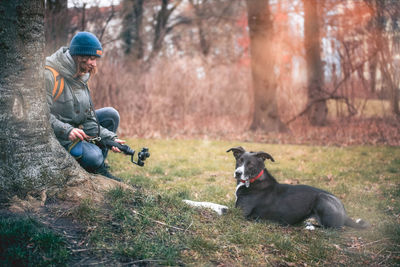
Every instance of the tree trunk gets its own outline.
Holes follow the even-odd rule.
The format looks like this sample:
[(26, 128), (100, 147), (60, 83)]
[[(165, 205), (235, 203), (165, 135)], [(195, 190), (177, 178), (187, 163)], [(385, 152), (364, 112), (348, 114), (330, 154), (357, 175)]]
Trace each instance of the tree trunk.
[(81, 31), (85, 31), (86, 29), (86, 3), (83, 3), (82, 10), (81, 25)]
[(125, 54), (130, 55), (132, 60), (139, 60), (143, 59), (144, 55), (143, 41), (141, 36), (143, 16), (143, 0), (125, 0), (123, 3), (124, 9), (126, 12), (124, 16), (123, 20), (121, 36), (124, 42)]
[(399, 87), (396, 86), (392, 88), (392, 100), (391, 105), (393, 114), (400, 116), (399, 101)]
[[(390, 3), (387, 3), (384, 1), (375, 0), (376, 12), (376, 25), (377, 29), (376, 44), (380, 57), (379, 56), (382, 75), (384, 80), (383, 81), (389, 93), (391, 110), (393, 114), (399, 116), (400, 114), (399, 103), (399, 89), (398, 85), (399, 83), (398, 74), (398, 70), (395, 62), (392, 56), (393, 51), (390, 51), (389, 44), (392, 41), (393, 50), (399, 44), (396, 44), (398, 36), (396, 37), (395, 28), (393, 28), (392, 36), (392, 40), (388, 37), (390, 33), (388, 33), (387, 28), (387, 23), (388, 18), (385, 16), (385, 12), (391, 13), (387, 11), (391, 8)], [(396, 22), (398, 15), (398, 8), (391, 10), (394, 16), (390, 18)]]
[(304, 22), (305, 53), (307, 69), (308, 97), (308, 118), (311, 124), (317, 126), (323, 126), (326, 122), (328, 110), (325, 98), (326, 94), (323, 92), (324, 80), (323, 66), (321, 58), (320, 36), (319, 31), (318, 0), (304, 0), (305, 19)]
[(168, 11), (169, 0), (162, 0), (161, 8), (156, 17), (155, 30), (153, 44), (153, 51), (156, 53), (161, 50), (162, 45), (162, 41), (163, 41), (166, 34), (167, 28), (167, 24), (169, 17), (171, 13), (169, 9)]
[(153, 45), (152, 50), (147, 61), (148, 64), (158, 53), (162, 49), (165, 38), (170, 31), (176, 26), (181, 24), (177, 22), (172, 25), (168, 25), (171, 15), (182, 2), (184, 0), (169, 1), (171, 0), (161, 0), (161, 5), (160, 9), (155, 17), (154, 30), (154, 34)]
[(273, 24), (271, 20), (271, 14), (269, 4), (269, 0), (247, 0), (248, 18), (248, 22), (250, 34), (251, 63), (254, 93), (254, 113), (251, 128), (253, 130), (273, 131), (274, 132), (286, 130), (286, 126), (281, 122), (278, 111), (276, 95), (277, 85), (274, 69), (274, 56), (272, 48), (273, 36)]
[(377, 64), (376, 47), (374, 42), (371, 42), (367, 44), (368, 48), (368, 51), (369, 55), (373, 55), (368, 62), (369, 80), (370, 88), (370, 92), (373, 94), (375, 94), (376, 90), (376, 78)]
[(44, 1), (18, 0), (5, 0), (0, 2), (0, 29), (0, 68), (0, 126), (2, 130), (0, 134), (0, 198), (4, 199), (14, 194), (23, 195), (32, 191), (39, 191), (52, 185), (63, 185), (80, 170), (79, 166), (61, 146), (55, 137), (48, 118), (49, 111), (46, 103), (43, 73), (44, 69)]
[(68, 36), (69, 27), (68, 27), (70, 19), (68, 16), (68, 0), (53, 0), (46, 2), (45, 25), (45, 31), (46, 47), (45, 51), (47, 55), (54, 53), (59, 47), (63, 46), (67, 46)]
[[(392, 98), (391, 105), (393, 114), (400, 116), (399, 101), (399, 83), (400, 79), (398, 78), (400, 73), (399, 65), (399, 61), (395, 62), (392, 58), (392, 64), (393, 68), (392, 77), (393, 83), (392, 92)], [(398, 3), (395, 9), (394, 7), (394, 11), (391, 17), (392, 23), (391, 27), (392, 27), (392, 54), (398, 54), (400, 51), (400, 30), (398, 24), (400, 21), (399, 17), (400, 15), (400, 8)]]
[(211, 45), (209, 41), (207, 40), (203, 25), (205, 20), (205, 15), (204, 13), (208, 11), (205, 11), (203, 7), (206, 3), (206, 1), (202, 2), (196, 2), (193, 0), (189, 0), (189, 2), (194, 10), (195, 16), (195, 20), (197, 27), (199, 40), (200, 42), (200, 50), (204, 56), (207, 56), (210, 50)]

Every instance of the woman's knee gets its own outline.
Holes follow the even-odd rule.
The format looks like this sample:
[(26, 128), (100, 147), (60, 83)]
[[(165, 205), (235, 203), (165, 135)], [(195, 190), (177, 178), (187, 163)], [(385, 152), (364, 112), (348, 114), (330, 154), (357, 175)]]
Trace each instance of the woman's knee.
[(110, 107), (109, 110), (110, 108), (110, 116), (114, 122), (115, 131), (118, 128), (120, 120), (120, 116), (118, 111), (114, 108)]
[(80, 160), (80, 164), (87, 170), (93, 172), (97, 170), (97, 169), (101, 167), (104, 161), (103, 155), (101, 149), (97, 146), (93, 144), (84, 142), (86, 143), (83, 146), (83, 151), (82, 156)]
[(119, 113), (115, 108), (111, 107), (107, 107), (103, 108), (105, 111), (107, 117), (117, 121), (119, 121), (120, 117)]
[(114, 132), (116, 132), (117, 129), (119, 125), (120, 120), (120, 116), (118, 111), (115, 108), (111, 107), (107, 107), (96, 110), (96, 114), (100, 124), (104, 127)]

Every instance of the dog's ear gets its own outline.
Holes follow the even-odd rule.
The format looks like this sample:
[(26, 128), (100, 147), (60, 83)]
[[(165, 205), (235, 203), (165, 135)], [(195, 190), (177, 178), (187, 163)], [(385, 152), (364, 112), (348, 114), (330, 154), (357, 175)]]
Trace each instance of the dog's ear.
[(257, 152), (256, 155), (257, 157), (261, 158), (265, 161), (266, 159), (270, 159), (272, 162), (276, 162), (275, 161), (271, 155), (265, 152)]
[(238, 147), (231, 148), (225, 152), (228, 152), (233, 151), (233, 154), (236, 160), (237, 159), (244, 153), (245, 153), (245, 150), (240, 146)]

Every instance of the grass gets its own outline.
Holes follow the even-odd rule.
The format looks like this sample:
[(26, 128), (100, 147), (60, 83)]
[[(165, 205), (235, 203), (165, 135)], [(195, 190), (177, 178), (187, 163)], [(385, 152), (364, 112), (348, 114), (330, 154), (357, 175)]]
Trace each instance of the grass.
[(64, 239), (60, 236), (50, 231), (33, 219), (14, 217), (12, 218), (0, 218), (0, 266), (66, 266), (66, 261), (69, 257), (69, 253)]
[[(69, 214), (88, 228), (84, 246), (94, 254), (110, 258), (115, 263), (124, 265), (213, 266), (217, 265), (240, 266), (267, 266), (272, 265), (295, 266), (306, 265), (311, 266), (332, 265), (341, 266), (400, 265), (400, 148), (364, 146), (344, 147), (325, 147), (200, 140), (150, 140), (128, 139), (126, 143), (138, 150), (144, 146), (149, 147), (151, 155), (143, 168), (131, 164), (129, 157), (113, 153), (109, 156), (111, 172), (136, 188), (134, 192), (115, 187), (107, 193), (105, 202), (99, 206), (88, 200), (81, 203)], [(232, 154), (224, 152), (231, 147), (240, 145), (252, 151), (266, 151), (274, 157), (275, 163), (267, 161), (267, 168), (281, 182), (296, 182), (316, 186), (329, 191), (341, 198), (351, 218), (363, 218), (373, 226), (365, 231), (348, 228), (337, 230), (327, 229), (305, 230), (303, 225), (287, 227), (272, 222), (259, 220), (249, 221), (242, 217), (240, 210), (234, 208), (235, 196), (235, 182), (233, 178), (234, 160)], [(231, 207), (227, 215), (219, 216), (209, 210), (190, 208), (183, 203), (182, 199), (214, 202)]]
[[(129, 159), (121, 155), (113, 154), (110, 158), (111, 171), (138, 188), (134, 194), (118, 189), (110, 192), (111, 196), (108, 201), (112, 215), (108, 220), (117, 224), (117, 228), (100, 227), (98, 231), (108, 230), (107, 234), (98, 234), (97, 237), (113, 235), (114, 244), (96, 240), (93, 245), (109, 246), (120, 261), (139, 260), (157, 260), (157, 264), (176, 265), (219, 265), (252, 266), (281, 264), (292, 265), (340, 265), (394, 265), (400, 263), (400, 215), (400, 148), (363, 146), (345, 148), (265, 144), (201, 140), (128, 140), (129, 145), (138, 149), (143, 146), (150, 147), (151, 156), (143, 169), (129, 163)], [(341, 230), (322, 229), (307, 231), (302, 226), (286, 227), (270, 222), (245, 220), (234, 206), (235, 181), (232, 177), (234, 166), (233, 156), (225, 151), (231, 147), (240, 145), (249, 150), (262, 150), (271, 154), (276, 162), (266, 162), (270, 172), (281, 182), (297, 182), (320, 187), (333, 193), (341, 198), (350, 216), (367, 220), (372, 226), (368, 231), (361, 231), (348, 228)], [(180, 201), (185, 198), (200, 201), (209, 201), (227, 205), (231, 208), (228, 214), (220, 217), (210, 211), (189, 208)]]

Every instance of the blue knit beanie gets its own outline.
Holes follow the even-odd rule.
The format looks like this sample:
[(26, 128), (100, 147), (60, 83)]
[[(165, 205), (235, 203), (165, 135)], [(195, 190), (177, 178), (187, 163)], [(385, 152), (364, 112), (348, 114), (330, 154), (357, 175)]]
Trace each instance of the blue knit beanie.
[(101, 44), (97, 37), (91, 33), (89, 32), (79, 32), (71, 39), (69, 50), (70, 48), (70, 53), (72, 56), (74, 55), (89, 56), (94, 56), (101, 57), (102, 53), (103, 53)]

